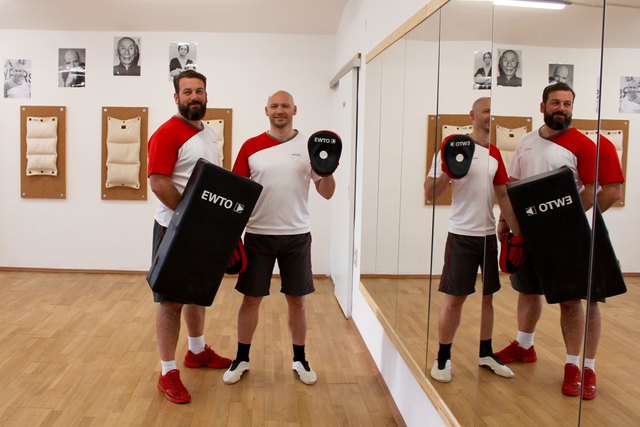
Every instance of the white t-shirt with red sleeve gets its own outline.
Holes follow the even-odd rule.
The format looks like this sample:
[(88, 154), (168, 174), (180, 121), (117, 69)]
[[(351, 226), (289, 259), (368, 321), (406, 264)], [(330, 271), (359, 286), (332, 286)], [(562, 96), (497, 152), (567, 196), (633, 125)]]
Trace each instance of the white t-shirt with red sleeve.
[(299, 133), (290, 140), (283, 142), (271, 137), (266, 132), (247, 140), (242, 146), (233, 167), (234, 172), (260, 183), (263, 189), (246, 227), (247, 232), (263, 235), (290, 235), (310, 232), (310, 216), (308, 206), (308, 197), (310, 181), (316, 181), (322, 178), (312, 171), (307, 146), (307, 137)]
[(586, 136), (573, 127), (544, 139), (537, 130), (530, 132), (522, 137), (516, 146), (516, 150), (508, 169), (509, 175), (516, 179), (524, 179), (541, 173), (548, 172), (566, 166), (572, 170), (578, 191), (582, 191), (585, 184), (593, 184), (595, 180), (596, 149), (592, 141)]
[[(159, 127), (150, 138), (148, 146), (148, 175), (157, 174), (169, 176), (179, 193), (182, 194), (197, 161), (203, 158), (216, 165), (220, 166), (220, 161), (217, 140), (213, 131), (207, 125), (200, 129), (193, 126), (181, 118), (174, 116)], [(154, 218), (161, 225), (167, 228), (174, 212), (160, 201)]]
[[(495, 234), (495, 217), (493, 213), (494, 201), (493, 185), (504, 185), (509, 181), (499, 148), (492, 144), (484, 147), (476, 143), (472, 162), (468, 173), (462, 178), (452, 180), (452, 201), (448, 227), (449, 232), (460, 235), (481, 237)], [(434, 177), (434, 166), (436, 179), (442, 174), (440, 155), (436, 154), (429, 173), (429, 177)]]

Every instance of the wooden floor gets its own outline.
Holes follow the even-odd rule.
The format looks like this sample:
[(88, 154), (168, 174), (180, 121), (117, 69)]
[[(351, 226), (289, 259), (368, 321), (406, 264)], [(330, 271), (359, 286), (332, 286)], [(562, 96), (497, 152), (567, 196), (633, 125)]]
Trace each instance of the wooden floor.
[[(640, 426), (640, 406), (637, 402), (640, 395), (640, 318), (637, 311), (640, 306), (640, 277), (626, 278), (628, 290), (626, 294), (608, 299), (601, 307), (603, 331), (596, 363), (598, 394), (595, 400), (583, 402), (581, 409), (579, 399), (565, 396), (560, 392), (565, 354), (564, 346), (559, 324), (559, 306), (543, 303), (542, 318), (538, 325), (535, 341), (539, 361), (532, 364), (517, 363), (510, 365), (516, 375), (514, 379), (501, 378), (477, 366), (480, 316), (480, 297), (477, 293), (468, 298), (463, 309), (463, 317), (452, 347), (453, 381), (447, 384), (431, 381), (428, 372), (436, 358), (438, 346), (437, 332), (438, 314), (443, 295), (437, 291), (438, 279), (431, 283), (430, 329), (427, 325), (429, 290), (428, 279), (362, 279), (363, 283), (380, 310), (392, 325), (410, 355), (410, 363), (416, 364), (423, 373), (421, 380), (431, 382), (461, 425), (466, 426), (576, 426), (580, 420), (580, 426)], [(511, 287), (506, 276), (502, 276), (502, 290), (494, 296), (495, 320), (493, 342), (494, 351), (500, 350), (514, 338), (517, 326), (515, 317), (517, 294)]]
[[(319, 377), (317, 385), (307, 386), (297, 380), (291, 368), (292, 354), (286, 318), (286, 304), (277, 284), (272, 287), (272, 296), (265, 299), (251, 354), (251, 371), (236, 385), (223, 385), (223, 370), (189, 369), (180, 366), (186, 349), (186, 336), (183, 328), (177, 357), (183, 380), (194, 398), (190, 404), (178, 405), (168, 402), (156, 388), (160, 367), (154, 332), (155, 307), (144, 275), (16, 272), (0, 271), (0, 325), (0, 426), (389, 426), (404, 425), (353, 323), (344, 318), (333, 295), (333, 287), (327, 279), (316, 280), (317, 292), (308, 299), (309, 330), (306, 355)], [(236, 348), (236, 317), (241, 297), (233, 288), (233, 279), (225, 279), (212, 308), (207, 311), (206, 340), (219, 352), (233, 358)]]

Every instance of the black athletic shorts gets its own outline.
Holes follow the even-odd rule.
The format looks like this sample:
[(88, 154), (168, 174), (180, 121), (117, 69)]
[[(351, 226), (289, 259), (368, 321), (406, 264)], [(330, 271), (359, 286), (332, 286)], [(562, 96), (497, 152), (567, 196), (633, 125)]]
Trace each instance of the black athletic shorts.
[(464, 296), (474, 293), (478, 270), (480, 266), (483, 278), (483, 295), (489, 295), (497, 292), (500, 288), (497, 257), (498, 255), (496, 234), (483, 237), (458, 235), (449, 232), (447, 237), (442, 275), (439, 286), (439, 291), (449, 295)]
[[(544, 295), (544, 292), (542, 282), (528, 258), (525, 259), (525, 264), (514, 273), (510, 275), (511, 284), (513, 289), (524, 294), (531, 294)], [(606, 302), (605, 298), (600, 299), (594, 299), (593, 302)], [(586, 297), (580, 299), (586, 299)]]
[(244, 243), (247, 259), (247, 269), (239, 275), (235, 289), (247, 296), (260, 297), (269, 295), (271, 280), (276, 260), (279, 267), (281, 279), (281, 293), (292, 296), (304, 296), (315, 291), (313, 283), (311, 264), (311, 234), (307, 233), (295, 235), (259, 235), (245, 232)]
[[(152, 265), (155, 258), (158, 249), (166, 231), (166, 227), (161, 226), (157, 221), (154, 221), (153, 235), (152, 258)], [(183, 301), (164, 295), (153, 292), (153, 296), (154, 302), (173, 302), (185, 304), (190, 304), (187, 302)]]
[(542, 284), (537, 273), (528, 258), (526, 258), (524, 265), (519, 268), (516, 272), (510, 275), (511, 284), (513, 289), (519, 292), (527, 294), (535, 294), (542, 295), (543, 291)]

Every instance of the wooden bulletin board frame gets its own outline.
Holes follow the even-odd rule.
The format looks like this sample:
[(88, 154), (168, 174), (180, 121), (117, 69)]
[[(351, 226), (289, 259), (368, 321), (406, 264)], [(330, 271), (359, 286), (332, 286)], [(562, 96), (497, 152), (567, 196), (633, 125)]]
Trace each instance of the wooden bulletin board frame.
[[(66, 106), (20, 106), (20, 140), (21, 188), (20, 190), (22, 198), (56, 199), (66, 199)], [(57, 176), (37, 175), (33, 175), (27, 176), (26, 172), (27, 168), (27, 159), (26, 155), (27, 147), (26, 141), (27, 121), (27, 117), (56, 117), (58, 122), (57, 127), (57, 159), (56, 164), (57, 172)]]
[[(601, 119), (600, 122), (600, 129), (605, 130), (623, 130), (623, 149), (621, 161), (621, 165), (624, 177), (627, 177), (627, 158), (628, 146), (629, 124), (629, 120)], [(572, 122), (573, 127), (580, 130), (598, 130), (598, 121), (594, 119), (573, 119)], [(625, 206), (626, 180), (624, 181), (622, 189), (622, 195), (621, 199), (614, 203), (611, 207), (621, 207)]]
[[(102, 200), (147, 200), (147, 152), (148, 130), (148, 107), (122, 107), (104, 106), (102, 109), (102, 144), (101, 187), (100, 192)], [(122, 120), (126, 120), (138, 117), (141, 117), (140, 135), (140, 152), (139, 157), (140, 165), (139, 176), (140, 188), (138, 189), (123, 186), (106, 188), (107, 172), (107, 141), (108, 117), (113, 117)]]
[(219, 119), (224, 120), (224, 133), (223, 160), (222, 164), (225, 169), (231, 170), (232, 166), (231, 160), (232, 152), (232, 137), (233, 115), (231, 108), (207, 108), (207, 110), (203, 120), (214, 120)]
[[(429, 115), (427, 125), (427, 156), (426, 163), (427, 167), (425, 173), (425, 181), (428, 175), (435, 153), (439, 150), (442, 139), (442, 125), (463, 126), (467, 126), (471, 125), (471, 119), (468, 113), (466, 114), (451, 114)], [(451, 186), (448, 186), (444, 193), (435, 201), (435, 205), (450, 205), (452, 200)], [(425, 191), (424, 195), (425, 205), (431, 205), (432, 203), (427, 202), (427, 195)]]

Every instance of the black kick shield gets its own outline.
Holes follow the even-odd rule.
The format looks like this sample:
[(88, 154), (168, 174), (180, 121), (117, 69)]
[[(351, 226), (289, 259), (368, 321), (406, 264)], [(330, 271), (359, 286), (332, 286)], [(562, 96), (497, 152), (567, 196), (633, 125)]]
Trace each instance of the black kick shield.
[[(587, 292), (589, 273), (589, 258), (591, 242), (591, 229), (580, 198), (571, 169), (564, 167), (507, 184), (507, 191), (526, 242), (527, 255), (539, 277), (548, 303), (557, 303), (577, 299), (587, 298)], [(598, 300), (626, 292), (626, 286), (602, 216), (598, 210), (595, 217), (594, 258), (590, 300)]]
[(225, 272), (228, 263), (246, 225), (262, 190), (262, 185), (213, 164), (201, 158), (196, 164), (173, 216), (155, 256), (147, 276), (147, 280), (153, 291), (189, 303), (207, 306), (212, 304)]

